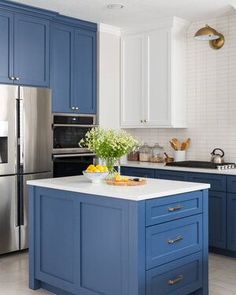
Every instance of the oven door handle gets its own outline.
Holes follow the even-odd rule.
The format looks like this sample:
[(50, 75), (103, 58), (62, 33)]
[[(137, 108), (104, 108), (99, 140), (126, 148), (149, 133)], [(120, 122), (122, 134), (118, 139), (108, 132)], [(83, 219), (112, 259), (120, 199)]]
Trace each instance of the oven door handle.
[(53, 155), (53, 158), (67, 158), (76, 157), (91, 156), (95, 156), (95, 154), (91, 153), (85, 153), (81, 154), (67, 154)]
[(53, 124), (53, 126), (52, 124), (53, 128), (58, 127), (78, 127), (76, 128), (80, 127), (91, 128), (98, 127), (98, 125), (92, 124), (90, 125), (86, 124), (88, 125), (76, 124)]

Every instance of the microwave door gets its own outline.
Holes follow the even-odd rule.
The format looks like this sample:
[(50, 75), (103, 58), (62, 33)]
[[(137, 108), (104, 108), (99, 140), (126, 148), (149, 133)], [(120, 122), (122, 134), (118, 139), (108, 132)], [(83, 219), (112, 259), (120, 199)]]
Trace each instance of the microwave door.
[(51, 158), (52, 150), (51, 105), (51, 90), (43, 88), (21, 87), (20, 88), (20, 158), (22, 173), (35, 173), (52, 171), (52, 160)]
[(16, 86), (0, 85), (0, 176), (4, 175), (8, 175), (15, 174), (17, 171), (17, 126), (17, 107), (18, 87)]

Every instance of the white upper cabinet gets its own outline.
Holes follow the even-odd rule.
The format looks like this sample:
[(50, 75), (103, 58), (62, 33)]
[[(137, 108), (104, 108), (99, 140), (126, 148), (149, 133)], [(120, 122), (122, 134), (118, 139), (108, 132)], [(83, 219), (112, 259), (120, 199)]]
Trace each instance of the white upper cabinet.
[(186, 22), (180, 19), (174, 18), (165, 25), (159, 28), (141, 33), (130, 33), (123, 34), (121, 42), (121, 127), (126, 128), (141, 128), (145, 127), (166, 128), (186, 128), (186, 105), (185, 100), (186, 96), (185, 77), (185, 67)]
[(121, 71), (122, 71), (121, 92), (121, 96), (125, 99), (122, 102), (122, 122), (124, 122), (129, 126), (141, 126), (141, 121), (144, 115), (143, 112), (143, 99), (144, 79), (143, 75), (144, 73), (143, 69), (144, 57), (144, 35), (133, 35), (135, 36), (124, 37), (122, 43), (123, 49)]

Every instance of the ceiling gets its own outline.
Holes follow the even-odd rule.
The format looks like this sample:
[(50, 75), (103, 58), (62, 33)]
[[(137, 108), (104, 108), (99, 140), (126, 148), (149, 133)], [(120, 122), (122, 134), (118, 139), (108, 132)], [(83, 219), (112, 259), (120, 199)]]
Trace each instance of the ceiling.
[[(233, 11), (232, 5), (236, 5), (236, 0), (65, 0), (14, 0), (17, 2), (56, 11), (62, 14), (74, 17), (99, 23), (104, 23), (124, 28), (133, 27), (139, 25), (144, 25), (155, 24), (158, 19), (171, 16), (178, 16), (190, 21), (202, 20), (221, 16)], [(122, 3), (125, 7), (119, 10), (112, 10), (105, 8), (108, 3)]]

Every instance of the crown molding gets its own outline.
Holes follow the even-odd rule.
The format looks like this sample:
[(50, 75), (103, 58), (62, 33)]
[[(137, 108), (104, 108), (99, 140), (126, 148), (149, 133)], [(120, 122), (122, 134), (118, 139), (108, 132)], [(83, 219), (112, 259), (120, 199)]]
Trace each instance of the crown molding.
[(110, 25), (102, 23), (99, 23), (98, 26), (98, 31), (101, 32), (110, 34), (118, 36), (122, 35), (121, 34), (121, 29), (118, 27), (117, 27)]
[(125, 28), (121, 30), (121, 33), (125, 35), (128, 34), (143, 33), (156, 30), (163, 29), (170, 29), (175, 26), (178, 26), (187, 28), (190, 24), (190, 22), (189, 22), (184, 19), (174, 16), (175, 17), (169, 17), (163, 18), (159, 20), (154, 24), (150, 24), (139, 26), (138, 26), (131, 28)]

